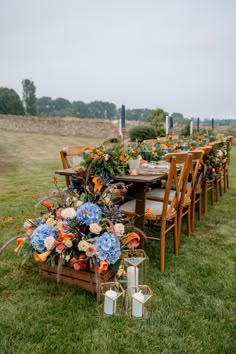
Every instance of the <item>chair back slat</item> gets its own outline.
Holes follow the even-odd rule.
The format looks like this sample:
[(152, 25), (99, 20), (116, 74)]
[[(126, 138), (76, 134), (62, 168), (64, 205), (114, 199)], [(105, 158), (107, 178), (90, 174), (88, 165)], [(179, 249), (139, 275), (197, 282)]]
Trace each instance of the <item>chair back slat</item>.
[[(181, 198), (183, 187), (186, 188), (187, 180), (185, 183), (186, 167), (186, 162), (188, 158), (187, 152), (182, 153), (170, 153), (165, 155), (165, 160), (169, 162), (170, 166), (168, 175), (165, 188), (165, 193), (163, 203), (163, 217), (169, 219), (173, 211), (178, 209), (178, 204)], [(170, 193), (174, 188), (175, 194), (173, 198), (170, 198)], [(189, 162), (186, 169), (189, 171)]]
[[(65, 169), (72, 168), (73, 160), (76, 156), (83, 156), (83, 153), (86, 151), (92, 150), (94, 148), (91, 146), (70, 146), (62, 149), (60, 152), (61, 159), (63, 168)], [(65, 176), (66, 183), (67, 187), (69, 186), (70, 182), (70, 180), (68, 176)]]

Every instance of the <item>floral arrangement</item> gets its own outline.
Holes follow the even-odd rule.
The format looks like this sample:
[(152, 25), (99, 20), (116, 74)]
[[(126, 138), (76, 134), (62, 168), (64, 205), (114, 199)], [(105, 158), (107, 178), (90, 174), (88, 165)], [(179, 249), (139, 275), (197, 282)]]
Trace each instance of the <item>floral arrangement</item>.
[(17, 247), (14, 252), (29, 257), (33, 257), (38, 262), (46, 262), (54, 267), (57, 265), (67, 265), (72, 267), (76, 270), (83, 270), (93, 266), (97, 262), (100, 273), (111, 267), (118, 269), (122, 249), (138, 247), (140, 238), (139, 230), (134, 231), (133, 227), (129, 224), (125, 224), (124, 216), (120, 213), (118, 203), (122, 197), (122, 193), (126, 187), (122, 183), (112, 184), (110, 180), (102, 180), (98, 177), (93, 175), (87, 175), (85, 180), (81, 178), (81, 186), (80, 190), (71, 190), (71, 188), (67, 188), (61, 191), (58, 185), (56, 177), (52, 181), (56, 188), (54, 192), (46, 198), (41, 199), (38, 203), (45, 208), (37, 218), (25, 220), (24, 227), (26, 234), (22, 237), (16, 239)]
[(102, 176), (102, 178), (124, 174), (127, 170), (128, 166), (127, 162), (128, 160), (128, 154), (125, 153), (122, 145), (118, 143), (114, 144), (110, 143), (111, 144), (103, 144), (100, 146), (95, 148), (91, 151), (84, 153), (83, 160), (81, 165), (85, 170), (91, 167), (91, 173), (98, 176)]
[(203, 157), (204, 161), (204, 165), (206, 166), (206, 178), (208, 179), (212, 179), (216, 177), (221, 175), (222, 171), (223, 165), (225, 162), (228, 154), (228, 150), (227, 145), (225, 142), (220, 142), (212, 144), (212, 148), (211, 152)]

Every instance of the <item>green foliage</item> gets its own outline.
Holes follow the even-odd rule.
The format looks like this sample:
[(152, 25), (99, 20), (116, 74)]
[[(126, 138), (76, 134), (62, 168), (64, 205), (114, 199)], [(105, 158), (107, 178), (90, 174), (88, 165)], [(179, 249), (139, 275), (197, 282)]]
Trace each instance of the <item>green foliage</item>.
[(163, 128), (165, 121), (167, 113), (163, 110), (163, 109), (159, 108), (155, 110), (154, 110), (147, 119), (147, 120), (153, 127), (155, 131), (156, 136), (157, 136), (159, 131)]
[(44, 96), (38, 99), (37, 100), (37, 108), (38, 114), (42, 115), (43, 116), (49, 116), (52, 111), (53, 113), (53, 101), (51, 97), (48, 97)]
[(24, 115), (25, 113), (23, 105), (17, 93), (12, 89), (1, 87), (0, 90), (0, 114), (7, 114), (20, 115)]
[(166, 135), (166, 133), (165, 128), (161, 128), (157, 130), (157, 137), (165, 137)]
[(87, 104), (81, 101), (73, 101), (72, 103), (68, 100), (61, 97), (53, 100), (49, 97), (43, 97), (38, 99), (37, 103), (39, 115), (56, 116), (62, 117), (67, 116), (77, 117), (82, 118), (101, 118), (108, 119), (106, 118), (112, 119), (116, 118), (117, 113), (115, 104), (107, 102), (99, 101), (94, 101)]
[(37, 101), (35, 93), (36, 93), (36, 88), (33, 81), (28, 80), (30, 79), (26, 79), (22, 81), (23, 91), (23, 100), (25, 108), (26, 114), (34, 116), (37, 115)]
[(187, 118), (184, 118), (183, 114), (179, 113), (172, 113), (171, 115), (173, 119), (173, 120), (175, 123), (179, 123), (181, 124), (185, 123), (186, 119)]
[(153, 127), (146, 125), (139, 125), (141, 126), (136, 126), (130, 129), (128, 133), (131, 141), (136, 141), (136, 140), (140, 142), (144, 140), (157, 138), (156, 137), (156, 133)]
[(181, 131), (180, 135), (186, 137), (190, 135), (190, 122), (187, 122), (187, 123)]

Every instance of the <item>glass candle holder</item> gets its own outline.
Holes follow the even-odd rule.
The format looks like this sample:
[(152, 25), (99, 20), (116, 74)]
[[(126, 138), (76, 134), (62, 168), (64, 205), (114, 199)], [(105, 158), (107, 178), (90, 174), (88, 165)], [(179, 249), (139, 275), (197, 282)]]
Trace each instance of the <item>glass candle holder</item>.
[(138, 175), (139, 171), (139, 167), (140, 161), (139, 159), (131, 159), (128, 161), (129, 165), (129, 169), (130, 175)]
[(128, 287), (126, 290), (126, 309), (127, 313), (131, 318), (138, 319), (149, 319), (152, 313), (152, 301), (151, 301), (153, 294), (152, 290), (146, 285), (141, 285), (137, 287)]
[(118, 282), (105, 282), (107, 283), (102, 283), (100, 287), (100, 291), (97, 295), (97, 301), (98, 309), (101, 315), (104, 316), (115, 316), (123, 314), (125, 310), (124, 307), (124, 297), (125, 293), (123, 288), (121, 284)]
[(120, 268), (120, 272), (117, 273), (118, 281), (122, 283), (123, 288), (125, 289), (129, 288), (130, 293), (133, 287), (144, 284), (146, 279), (146, 273), (148, 261), (148, 258), (144, 250), (140, 249), (131, 250), (123, 250), (122, 252)]

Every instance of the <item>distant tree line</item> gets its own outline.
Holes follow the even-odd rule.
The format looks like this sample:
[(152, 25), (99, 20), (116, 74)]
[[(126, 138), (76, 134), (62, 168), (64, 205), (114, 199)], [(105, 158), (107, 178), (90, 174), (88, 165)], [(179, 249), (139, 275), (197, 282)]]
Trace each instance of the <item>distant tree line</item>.
[[(25, 78), (22, 82), (22, 100), (14, 90), (4, 87), (0, 87), (0, 114), (44, 116), (52, 116), (63, 117), (68, 116), (72, 117), (85, 118), (116, 119), (120, 118), (121, 108), (117, 108), (115, 104), (113, 103), (101, 101), (95, 101), (88, 103), (81, 101), (70, 101), (61, 97), (54, 99), (44, 96), (40, 98), (36, 98), (36, 88), (33, 81)], [(126, 120), (143, 121), (149, 122), (153, 127), (156, 133), (161, 134), (162, 135), (165, 123), (165, 118), (168, 113), (160, 108), (154, 110), (148, 109), (126, 109)], [(172, 113), (171, 115), (174, 123), (184, 124), (188, 124), (189, 120), (180, 113)], [(215, 125), (225, 125), (236, 126), (236, 120), (234, 119), (215, 120)], [(209, 120), (201, 120), (201, 125), (207, 125), (211, 124)], [(193, 118), (194, 122), (197, 118)]]

